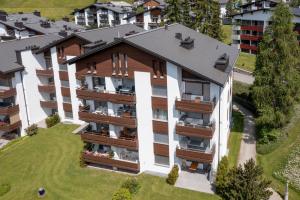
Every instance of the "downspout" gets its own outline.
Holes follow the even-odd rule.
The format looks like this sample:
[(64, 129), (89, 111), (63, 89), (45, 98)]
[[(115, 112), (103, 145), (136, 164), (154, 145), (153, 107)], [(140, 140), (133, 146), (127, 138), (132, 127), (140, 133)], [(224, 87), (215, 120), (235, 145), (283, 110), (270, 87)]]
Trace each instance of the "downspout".
[(221, 111), (221, 88), (219, 85), (219, 121), (218, 126), (219, 126), (218, 141), (218, 165), (220, 161), (220, 145), (221, 147), (220, 143), (220, 139), (221, 133), (220, 129), (221, 127), (220, 125), (221, 121), (220, 117)]
[(23, 95), (25, 106), (26, 115), (28, 127), (30, 125), (29, 120), (28, 110), (27, 103), (25, 95), (25, 90), (23, 82), (23, 77), (22, 73), (23, 71), (20, 72), (21, 77), (21, 81), (22, 87)]

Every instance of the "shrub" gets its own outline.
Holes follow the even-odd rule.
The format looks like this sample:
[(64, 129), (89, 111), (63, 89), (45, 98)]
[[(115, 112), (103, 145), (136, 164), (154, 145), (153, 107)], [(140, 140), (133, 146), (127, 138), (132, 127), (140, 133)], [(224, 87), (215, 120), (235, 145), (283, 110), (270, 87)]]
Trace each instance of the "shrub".
[(11, 187), (9, 184), (0, 184), (0, 197), (3, 196), (10, 191)]
[(60, 122), (60, 118), (58, 114), (54, 114), (54, 115), (48, 117), (46, 120), (47, 127), (49, 128), (55, 125)]
[(132, 200), (132, 196), (128, 189), (124, 188), (120, 188), (113, 196), (112, 200)]
[(216, 181), (215, 183), (216, 189), (216, 193), (222, 196), (223, 196), (222, 193), (227, 186), (228, 182), (228, 178), (229, 164), (228, 160), (226, 156), (224, 156), (221, 160), (218, 166), (216, 177)]
[(32, 136), (37, 134), (38, 130), (38, 128), (36, 124), (33, 124), (26, 129), (25, 130), (28, 136)]
[(178, 175), (179, 169), (177, 165), (174, 165), (172, 169), (168, 175), (167, 179), (166, 180), (167, 183), (171, 185), (174, 185), (179, 175), (179, 173)]
[(141, 187), (136, 178), (130, 178), (132, 179), (128, 179), (123, 183), (121, 188), (129, 189), (127, 190), (132, 194), (137, 194), (138, 190), (139, 192), (140, 187)]

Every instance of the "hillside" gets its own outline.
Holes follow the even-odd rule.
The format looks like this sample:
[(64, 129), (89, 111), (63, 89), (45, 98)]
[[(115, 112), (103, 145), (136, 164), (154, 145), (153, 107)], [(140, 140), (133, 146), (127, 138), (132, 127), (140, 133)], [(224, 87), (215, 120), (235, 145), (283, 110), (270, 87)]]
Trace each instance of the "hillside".
[[(42, 15), (43, 16), (48, 17), (52, 19), (58, 19), (63, 17), (64, 16), (69, 16), (72, 11), (76, 8), (80, 8), (95, 2), (95, 0), (0, 0), (0, 10), (4, 10), (11, 13), (22, 11), (25, 12), (32, 12), (33, 10), (37, 10), (41, 11)], [(129, 0), (125, 0), (126, 2), (131, 1)], [(107, 1), (105, 0), (100, 0), (103, 1)]]

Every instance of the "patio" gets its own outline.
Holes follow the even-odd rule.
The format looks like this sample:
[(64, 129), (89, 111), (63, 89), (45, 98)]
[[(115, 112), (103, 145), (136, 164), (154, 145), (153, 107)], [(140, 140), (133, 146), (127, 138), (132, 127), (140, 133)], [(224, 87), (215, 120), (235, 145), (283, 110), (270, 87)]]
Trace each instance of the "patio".
[(211, 182), (207, 179), (207, 175), (203, 173), (192, 173), (187, 171), (183, 171), (183, 169), (180, 173), (178, 178), (175, 184), (176, 187), (181, 188), (197, 191), (207, 193), (214, 194), (214, 187), (209, 183)]

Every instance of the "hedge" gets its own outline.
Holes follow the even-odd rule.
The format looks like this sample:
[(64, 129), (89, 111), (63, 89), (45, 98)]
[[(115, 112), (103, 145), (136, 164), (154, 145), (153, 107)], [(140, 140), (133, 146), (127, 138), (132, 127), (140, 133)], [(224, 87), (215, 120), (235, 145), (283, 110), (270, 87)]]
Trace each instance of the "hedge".
[(48, 117), (46, 120), (47, 127), (49, 128), (59, 123), (60, 122), (60, 118), (58, 114), (54, 114), (54, 115)]

